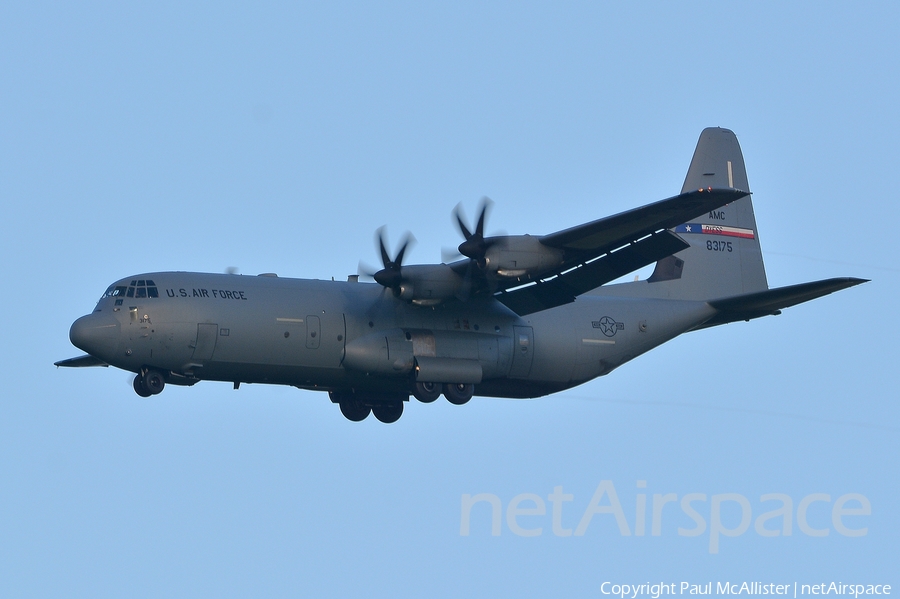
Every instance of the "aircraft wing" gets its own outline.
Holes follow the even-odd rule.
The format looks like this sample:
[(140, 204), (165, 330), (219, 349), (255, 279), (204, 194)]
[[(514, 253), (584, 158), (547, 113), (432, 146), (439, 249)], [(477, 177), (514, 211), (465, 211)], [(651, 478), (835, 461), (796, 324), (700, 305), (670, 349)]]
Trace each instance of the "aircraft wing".
[(733, 189), (708, 189), (689, 192), (612, 216), (540, 237), (541, 244), (563, 250), (567, 253), (563, 265), (553, 272), (545, 274), (542, 279), (517, 288), (500, 290), (495, 294), (495, 298), (521, 316), (571, 302), (579, 295), (689, 247), (688, 243), (668, 229), (746, 196), (749, 192)]
[(539, 239), (543, 245), (568, 250), (589, 252), (596, 255), (612, 250), (634, 240), (662, 229), (672, 228), (700, 215), (747, 196), (748, 192), (735, 189), (702, 189), (682, 194), (608, 217), (543, 236)]
[(495, 298), (521, 316), (547, 309), (574, 301), (577, 296), (645, 266), (687, 248), (689, 244), (676, 234), (664, 230), (658, 233), (629, 244), (588, 263), (556, 276), (549, 280), (543, 280), (527, 286), (495, 294)]

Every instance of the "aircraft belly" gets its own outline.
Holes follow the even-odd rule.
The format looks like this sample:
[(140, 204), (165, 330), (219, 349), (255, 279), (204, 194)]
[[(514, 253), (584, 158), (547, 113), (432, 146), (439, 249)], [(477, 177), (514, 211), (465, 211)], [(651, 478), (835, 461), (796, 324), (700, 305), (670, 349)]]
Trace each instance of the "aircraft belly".
[(318, 388), (325, 390), (344, 387), (348, 385), (348, 379), (346, 371), (340, 368), (313, 368), (293, 365), (266, 363), (215, 361), (205, 365), (197, 375), (204, 380), (231, 381), (237, 381), (247, 383), (281, 384), (313, 389)]

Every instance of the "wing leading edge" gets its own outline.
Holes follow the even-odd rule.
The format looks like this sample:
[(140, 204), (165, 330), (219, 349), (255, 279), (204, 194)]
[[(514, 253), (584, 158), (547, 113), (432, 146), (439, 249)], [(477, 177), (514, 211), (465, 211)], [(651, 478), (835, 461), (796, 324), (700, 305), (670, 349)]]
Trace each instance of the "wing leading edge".
[(495, 293), (496, 299), (521, 316), (572, 302), (579, 295), (689, 247), (682, 238), (668, 230), (691, 219), (747, 196), (748, 192), (735, 189), (708, 189), (684, 193), (674, 197), (568, 229), (540, 237), (540, 244), (566, 251), (566, 258), (562, 266), (527, 285)]
[(679, 195), (594, 221), (540, 237), (540, 241), (543, 245), (567, 250), (592, 252), (596, 255), (612, 250), (634, 240), (662, 229), (672, 228), (700, 215), (747, 196), (749, 192), (731, 188), (725, 189), (708, 188), (691, 191)]

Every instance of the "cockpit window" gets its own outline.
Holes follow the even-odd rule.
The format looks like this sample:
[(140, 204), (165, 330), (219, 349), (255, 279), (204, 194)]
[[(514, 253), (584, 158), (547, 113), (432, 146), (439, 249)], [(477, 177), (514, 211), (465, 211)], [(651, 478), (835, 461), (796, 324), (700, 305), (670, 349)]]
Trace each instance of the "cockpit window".
[(149, 298), (158, 298), (159, 296), (157, 288), (152, 280), (133, 280), (129, 286), (122, 285), (120, 286), (110, 286), (103, 295), (101, 299), (105, 299), (111, 297), (122, 298), (120, 297)]
[(103, 295), (100, 299), (105, 299), (109, 297), (118, 297), (126, 295), (127, 286), (110, 286)]

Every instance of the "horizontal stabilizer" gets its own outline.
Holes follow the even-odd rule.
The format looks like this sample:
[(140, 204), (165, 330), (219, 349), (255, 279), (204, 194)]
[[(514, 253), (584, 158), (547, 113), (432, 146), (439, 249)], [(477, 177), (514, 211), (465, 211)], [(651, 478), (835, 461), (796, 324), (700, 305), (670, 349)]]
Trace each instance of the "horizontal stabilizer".
[(89, 355), (84, 355), (78, 357), (62, 360), (54, 363), (55, 366), (60, 367), (91, 367), (98, 366), (107, 367), (108, 364), (93, 356)]
[(769, 315), (777, 315), (783, 309), (833, 293), (869, 281), (865, 279), (844, 277), (799, 284), (715, 300), (707, 302), (719, 312), (700, 328), (756, 318)]
[(521, 316), (568, 303), (573, 302), (577, 296), (686, 248), (688, 244), (679, 236), (666, 230), (633, 242), (588, 263), (582, 264), (548, 280), (504, 292), (495, 294), (496, 299)]

